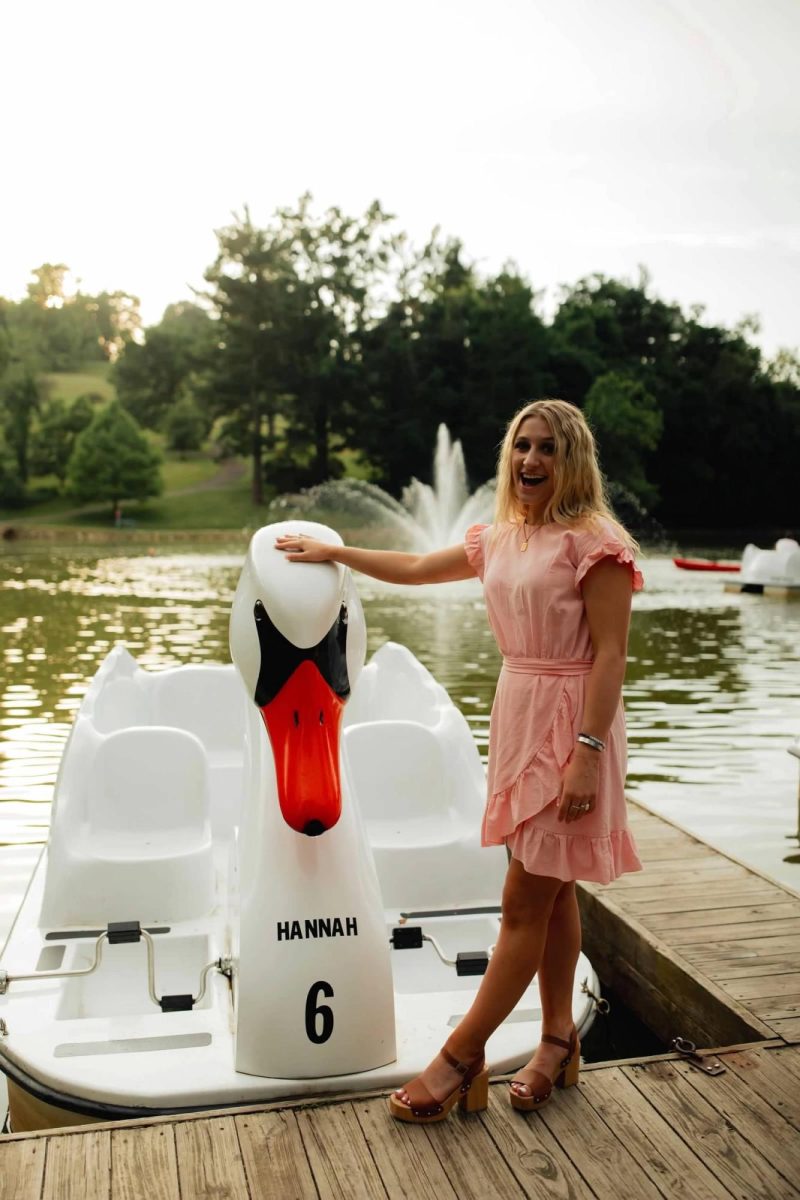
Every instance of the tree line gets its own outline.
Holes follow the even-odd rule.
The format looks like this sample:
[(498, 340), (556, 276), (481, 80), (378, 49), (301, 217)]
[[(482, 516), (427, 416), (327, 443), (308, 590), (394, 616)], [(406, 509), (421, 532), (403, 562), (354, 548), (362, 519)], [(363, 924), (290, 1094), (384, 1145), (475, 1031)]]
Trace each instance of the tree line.
[(0, 303), (0, 414), (4, 435), (0, 471), (25, 486), (31, 446), (56, 445), (51, 426), (59, 427), (62, 478), (78, 495), (86, 470), (98, 475), (97, 456), (86, 458), (92, 417), (86, 405), (54, 412), (36, 391), (36, 370), (63, 370), (88, 354), (111, 360), (119, 402), (114, 436), (130, 442), (138, 426), (161, 431), (172, 448), (188, 450), (212, 440), (215, 455), (243, 454), (251, 458), (254, 502), (354, 471), (397, 495), (412, 475), (427, 477), (436, 428), (442, 420), (462, 442), (474, 484), (491, 477), (504, 424), (517, 406), (531, 398), (557, 395), (583, 408), (598, 438), (604, 471), (610, 480), (670, 528), (776, 527), (792, 520), (794, 479), (800, 448), (800, 363), (789, 351), (767, 361), (752, 339), (759, 330), (751, 317), (732, 330), (707, 323), (700, 308), (685, 309), (656, 297), (644, 270), (634, 282), (593, 275), (563, 288), (552, 317), (546, 320), (534, 285), (511, 264), (494, 274), (480, 273), (460, 242), (434, 233), (426, 245), (416, 249), (377, 202), (355, 218), (334, 207), (319, 216), (306, 196), (259, 227), (246, 209), (217, 233), (218, 252), (194, 301), (170, 305), (159, 323), (139, 333), (136, 301), (123, 292), (56, 303), (60, 268), (40, 268), (26, 301)]

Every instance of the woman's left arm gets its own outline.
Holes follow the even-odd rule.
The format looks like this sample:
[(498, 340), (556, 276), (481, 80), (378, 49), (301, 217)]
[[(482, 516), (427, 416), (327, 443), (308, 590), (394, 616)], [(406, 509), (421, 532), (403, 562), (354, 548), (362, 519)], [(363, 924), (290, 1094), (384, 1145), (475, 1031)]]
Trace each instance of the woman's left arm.
[[(594, 664), (588, 678), (581, 731), (605, 741), (618, 707), (626, 668), (628, 634), (632, 597), (630, 568), (610, 557), (601, 560), (586, 574), (582, 585), (583, 597), (594, 653)], [(565, 773), (559, 803), (559, 820), (578, 820), (594, 809), (601, 752), (578, 742)]]

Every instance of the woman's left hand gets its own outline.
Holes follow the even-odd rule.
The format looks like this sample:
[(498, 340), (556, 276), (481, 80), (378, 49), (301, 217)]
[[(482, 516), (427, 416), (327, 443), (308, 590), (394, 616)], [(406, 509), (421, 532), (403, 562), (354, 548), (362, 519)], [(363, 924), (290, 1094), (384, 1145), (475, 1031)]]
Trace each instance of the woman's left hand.
[(558, 820), (569, 822), (581, 819), (593, 811), (595, 807), (599, 772), (599, 755), (597, 751), (578, 746), (564, 772), (558, 804)]

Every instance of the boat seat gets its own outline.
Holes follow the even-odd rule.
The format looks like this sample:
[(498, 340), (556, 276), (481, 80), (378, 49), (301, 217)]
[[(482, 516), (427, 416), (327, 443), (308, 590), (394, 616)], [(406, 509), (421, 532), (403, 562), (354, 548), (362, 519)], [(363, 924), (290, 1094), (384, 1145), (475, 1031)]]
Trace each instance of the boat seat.
[(366, 827), (386, 909), (447, 908), (496, 902), (501, 892), (507, 862), (503, 848), (481, 848), (479, 834), (485, 784), (475, 748), (469, 737), (465, 745), (460, 723), (441, 722), (436, 730), (412, 720), (384, 720), (353, 725), (343, 730), (344, 768)]
[(59, 871), (59, 906), (64, 922), (135, 920), (146, 922), (179, 921), (206, 914), (213, 906), (213, 872), (208, 773), (205, 751), (196, 737), (182, 729), (139, 726), (114, 732), (100, 738), (80, 784), (85, 798), (83, 820), (73, 822), (68, 851)]
[(442, 713), (450, 703), (445, 691), (405, 646), (386, 641), (362, 670), (346, 708), (343, 723), (345, 728), (374, 720), (376, 712), (387, 719), (412, 721), (417, 724), (433, 727), (439, 723)]
[(233, 667), (206, 665), (188, 665), (161, 673), (154, 679), (152, 691), (152, 720), (154, 725), (167, 725), (186, 730), (198, 737), (212, 760), (217, 756), (233, 754), (241, 757), (245, 722), (245, 705), (247, 696), (239, 675)]
[(243, 750), (247, 695), (237, 672), (233, 666), (189, 665), (159, 673), (152, 682), (152, 719), (154, 724), (171, 726), (185, 730), (199, 738), (208, 757), (212, 825), (215, 837), (227, 836), (240, 819), (243, 787)]
[(132, 677), (114, 679), (104, 687), (101, 694), (103, 702), (96, 706), (93, 716), (95, 727), (102, 733), (108, 733), (138, 725), (149, 724), (149, 702), (146, 693)]
[(350, 727), (345, 733), (349, 764), (362, 815), (368, 825), (373, 846), (394, 843), (399, 835), (406, 847), (433, 841), (441, 845), (452, 839), (457, 830), (458, 815), (450, 801), (450, 792), (441, 745), (432, 730), (416, 722), (400, 720), (384, 720)]

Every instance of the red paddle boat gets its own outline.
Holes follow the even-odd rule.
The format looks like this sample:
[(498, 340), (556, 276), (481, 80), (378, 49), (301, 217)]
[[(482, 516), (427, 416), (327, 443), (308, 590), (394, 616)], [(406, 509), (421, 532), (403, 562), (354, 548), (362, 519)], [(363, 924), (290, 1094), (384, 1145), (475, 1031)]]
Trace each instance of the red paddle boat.
[(674, 557), (673, 562), (679, 568), (687, 570), (725, 572), (731, 573), (740, 571), (740, 563), (723, 562), (712, 560)]

